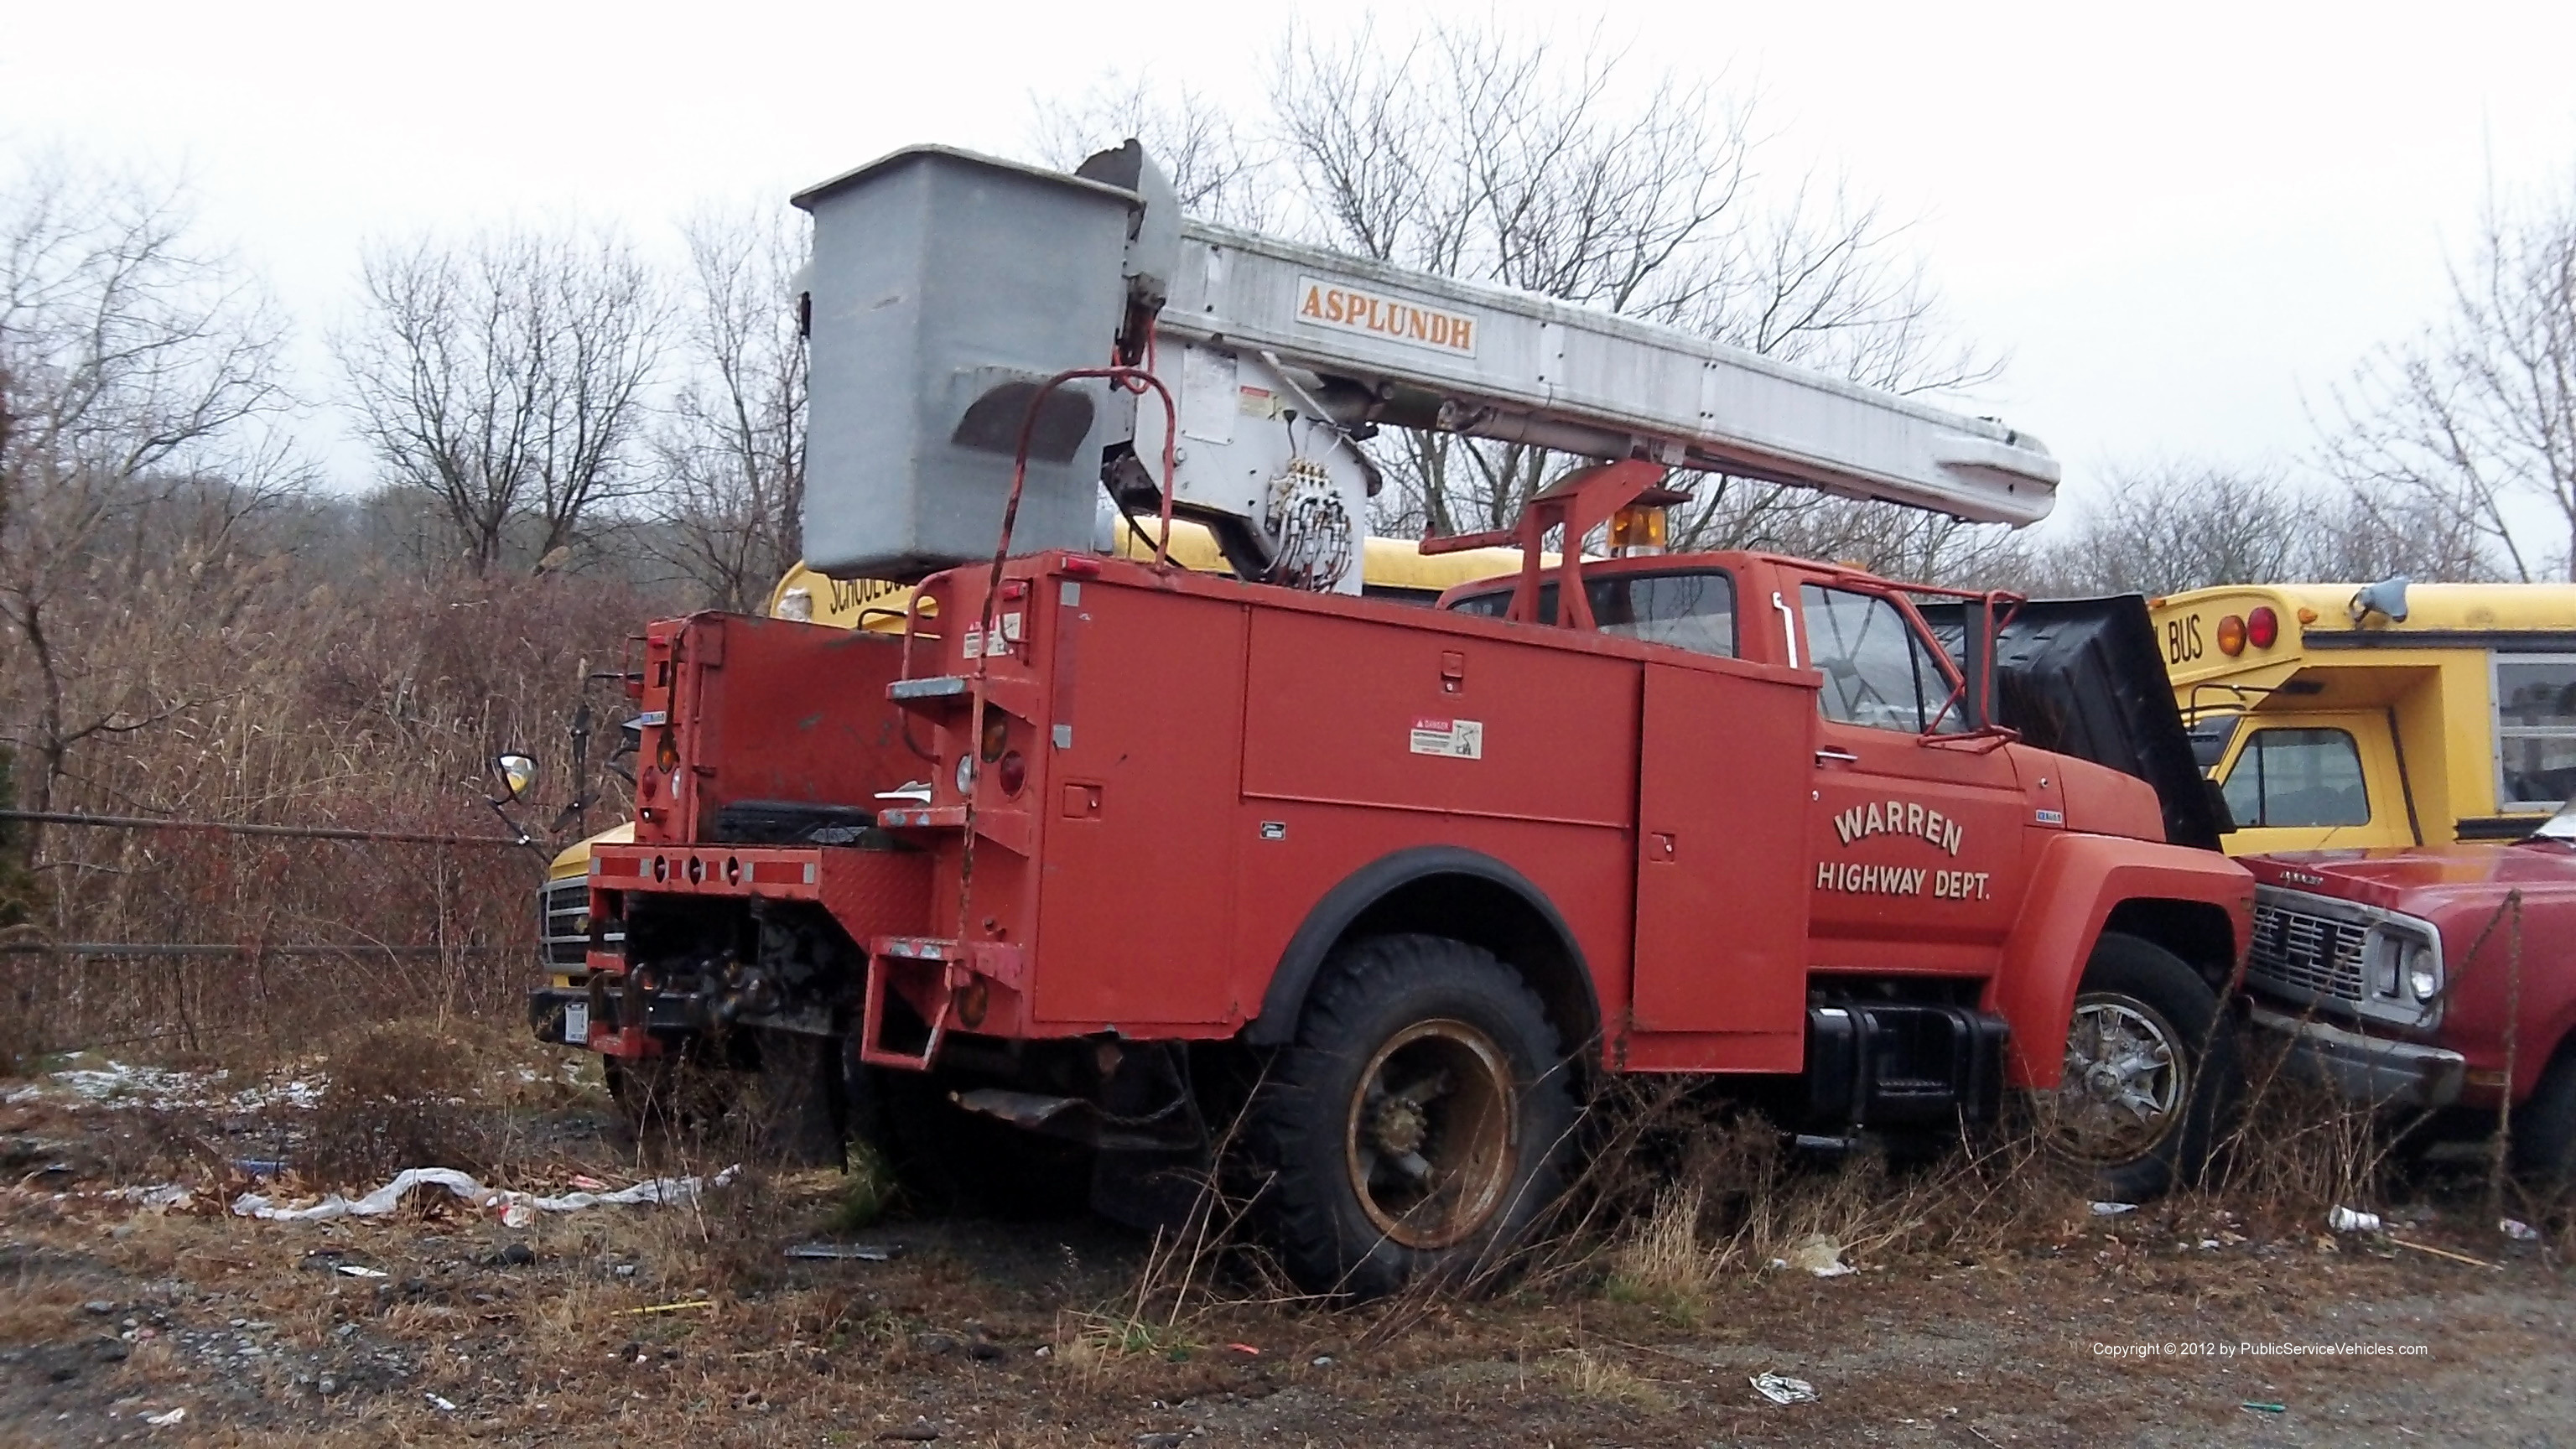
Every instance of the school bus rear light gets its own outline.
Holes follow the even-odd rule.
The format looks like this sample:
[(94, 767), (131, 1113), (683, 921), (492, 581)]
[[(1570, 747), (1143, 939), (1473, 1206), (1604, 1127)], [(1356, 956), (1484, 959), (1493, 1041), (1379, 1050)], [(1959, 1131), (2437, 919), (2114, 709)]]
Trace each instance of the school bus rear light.
[(2241, 616), (2230, 614), (2219, 620), (2216, 633), (2218, 647), (2223, 655), (2234, 657), (2242, 654), (2247, 642), (2247, 627), (2245, 619)]

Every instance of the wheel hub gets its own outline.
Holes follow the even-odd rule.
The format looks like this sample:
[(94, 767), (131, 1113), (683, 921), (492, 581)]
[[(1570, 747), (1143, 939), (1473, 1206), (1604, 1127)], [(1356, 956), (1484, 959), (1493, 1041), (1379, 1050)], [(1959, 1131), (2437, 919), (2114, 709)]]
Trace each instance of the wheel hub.
[(1387, 1155), (1400, 1156), (1417, 1152), (1427, 1137), (1427, 1119), (1423, 1108), (1409, 1099), (1389, 1096), (1376, 1113), (1372, 1134), (1379, 1151)]
[(2189, 1097), (2189, 1067), (2173, 1027), (2147, 1003), (2114, 992), (2079, 996), (2071, 1026), (2061, 1082), (2051, 1124), (2065, 1150), (2081, 1160), (2105, 1165), (2131, 1161), (2156, 1149), (2173, 1130)]
[(1345, 1124), (1345, 1163), (1360, 1206), (1374, 1225), (1390, 1239), (1414, 1250), (1454, 1246), (1488, 1224), (1499, 1209), (1518, 1165), (1518, 1128), (1513, 1077), (1501, 1050), (1486, 1032), (1464, 1021), (1441, 1019), (1417, 1023), (1398, 1032), (1371, 1056), (1360, 1076)]

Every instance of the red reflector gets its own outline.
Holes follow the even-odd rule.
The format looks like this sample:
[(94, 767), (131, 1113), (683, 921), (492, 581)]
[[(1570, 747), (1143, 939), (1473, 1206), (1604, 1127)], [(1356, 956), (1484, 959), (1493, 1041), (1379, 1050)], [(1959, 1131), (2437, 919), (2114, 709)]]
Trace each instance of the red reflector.
[(1001, 584), (1000, 597), (1005, 600), (1018, 600), (1025, 597), (1027, 590), (1027, 582), (1023, 579), (1007, 579)]
[(1095, 560), (1075, 555), (1068, 555), (1063, 558), (1060, 572), (1070, 576), (1080, 578), (1091, 578), (1100, 576), (1101, 570), (1099, 563)]
[(1015, 797), (1020, 794), (1026, 783), (1026, 762), (1022, 752), (1011, 750), (1001, 756), (996, 765), (996, 778), (1006, 795)]
[(2232, 657), (2241, 654), (2246, 644), (2246, 626), (2243, 618), (2232, 614), (2222, 618), (2217, 627), (2217, 643), (2222, 654)]
[(2278, 617), (2274, 610), (2267, 606), (2254, 608), (2247, 617), (2247, 639), (2254, 647), (2268, 649), (2274, 645), (2278, 637)]

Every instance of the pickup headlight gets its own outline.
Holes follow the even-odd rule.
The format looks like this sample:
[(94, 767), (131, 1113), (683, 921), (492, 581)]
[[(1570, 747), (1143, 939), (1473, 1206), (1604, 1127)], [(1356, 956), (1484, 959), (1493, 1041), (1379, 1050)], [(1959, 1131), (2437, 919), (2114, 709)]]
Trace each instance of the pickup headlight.
[(2438, 997), (2442, 984), (2439, 956), (2433, 947), (2421, 941), (2410, 941), (2404, 948), (2407, 991), (2420, 1003), (2430, 1003)]
[(2437, 999), (2443, 982), (2438, 942), (2424, 934), (2409, 920), (2383, 920), (2369, 928), (2364, 954), (2370, 995), (2376, 999), (2399, 1004), (2429, 1005)]

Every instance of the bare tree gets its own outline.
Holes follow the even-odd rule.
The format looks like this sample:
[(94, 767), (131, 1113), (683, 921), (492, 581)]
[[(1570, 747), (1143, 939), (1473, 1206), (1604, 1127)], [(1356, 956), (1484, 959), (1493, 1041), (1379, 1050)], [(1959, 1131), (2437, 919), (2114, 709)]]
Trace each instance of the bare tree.
[(197, 249), (179, 193), (131, 178), (83, 178), (57, 158), (0, 189), (0, 468), (0, 618), (9, 628), (27, 687), (13, 731), (40, 767), (28, 783), (32, 804), (45, 809), (77, 745), (151, 728), (185, 705), (160, 680), (160, 655), (120, 635), (131, 588), (159, 576), (181, 608), (203, 610), (219, 626), (238, 601), (220, 564), (235, 526), (299, 481), (291, 459), (258, 425), (288, 404), (277, 366), (283, 329), (262, 293), (218, 254)]
[(546, 559), (582, 540), (593, 512), (643, 486), (635, 459), (650, 417), (647, 393), (660, 361), (668, 308), (653, 273), (615, 233), (513, 231), (484, 235), (460, 249), (430, 238), (370, 249), (361, 266), (367, 308), (359, 324), (332, 339), (347, 378), (350, 409), (391, 484), (420, 489), (439, 499), (462, 540), (465, 558), (478, 574), (500, 561), (516, 521), (531, 519), (535, 555)]
[[(1266, 117), (1242, 120), (1186, 89), (1159, 97), (1141, 80), (1101, 89), (1074, 106), (1039, 108), (1041, 148), (1061, 162), (1130, 130), (1163, 157), (1184, 156), (1182, 189), (1327, 246), (1433, 274), (1509, 285), (1570, 302), (1683, 327), (1753, 350), (1902, 391), (1957, 390), (1992, 378), (1996, 362), (1953, 341), (1924, 271), (1901, 251), (1903, 226), (1815, 177), (1778, 188), (1760, 176), (1763, 145), (1749, 92), (1643, 65), (1593, 34), (1569, 45), (1549, 36), (1439, 20), (1396, 35), (1369, 24), (1337, 37), (1292, 27), (1275, 53)], [(1839, 556), (1860, 549), (1936, 572), (1991, 550), (1998, 530), (1968, 529), (1762, 483), (1698, 479), (1698, 502), (1679, 522), (1683, 541), (1708, 548), (1798, 538)], [(1375, 522), (1384, 532), (1459, 531), (1502, 526), (1568, 461), (1541, 448), (1399, 431), (1371, 444), (1393, 483)]]
[(1135, 137), (1169, 174), (1184, 214), (1226, 224), (1260, 229), (1274, 221), (1278, 206), (1264, 155), (1247, 130), (1248, 124), (1202, 93), (1184, 86), (1165, 91), (1154, 84), (1148, 71), (1131, 76), (1113, 73), (1072, 98), (1036, 97), (1031, 101), (1034, 149), (1044, 163), (1069, 171), (1096, 150)]
[(729, 216), (707, 211), (685, 226), (691, 262), (679, 333), (685, 375), (653, 443), (664, 475), (656, 547), (703, 589), (714, 607), (753, 608), (773, 582), (800, 558), (808, 378), (805, 351), (796, 315), (794, 277), (807, 249), (802, 223), (758, 214)]
[(2365, 582), (2401, 573), (2420, 580), (2480, 580), (2493, 572), (2474, 535), (2445, 515), (2428, 515), (2406, 500), (2388, 500), (2337, 486), (2301, 487), (2277, 472), (2235, 469), (2169, 460), (2115, 474), (2068, 527), (2021, 552), (1992, 558), (1982, 581), (2050, 594), (2168, 593), (2215, 585), (2304, 580)]
[[(2333, 397), (2339, 423), (2326, 442), (2327, 464), (2338, 477), (2368, 497), (2399, 500), (2423, 518), (2439, 517), (2472, 531), (2501, 556), (2513, 578), (2530, 579), (2546, 569), (2576, 579), (2576, 180), (2547, 201), (2512, 212), (2490, 202), (2469, 268), (2453, 268), (2451, 316), (2411, 342), (2377, 353)], [(2567, 550), (2542, 555), (2517, 538), (2510, 521), (2517, 498), (2554, 510)]]

